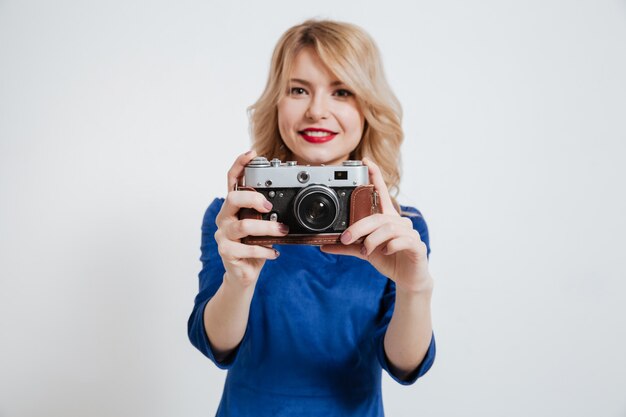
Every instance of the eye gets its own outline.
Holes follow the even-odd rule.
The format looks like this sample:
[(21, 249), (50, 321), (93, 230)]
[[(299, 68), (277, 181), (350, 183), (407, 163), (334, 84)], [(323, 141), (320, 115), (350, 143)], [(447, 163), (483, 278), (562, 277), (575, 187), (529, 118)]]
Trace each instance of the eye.
[(341, 97), (350, 97), (354, 95), (352, 92), (346, 89), (339, 89), (334, 92), (335, 97), (336, 96)]
[(292, 87), (291, 89), (290, 87), (289, 94), (292, 95), (301, 95), (306, 94), (306, 90), (304, 88), (300, 87)]

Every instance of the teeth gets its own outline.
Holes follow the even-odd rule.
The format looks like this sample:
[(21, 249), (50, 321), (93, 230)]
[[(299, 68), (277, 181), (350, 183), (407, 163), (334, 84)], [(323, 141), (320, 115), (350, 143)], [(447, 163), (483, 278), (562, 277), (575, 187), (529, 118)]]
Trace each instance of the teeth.
[(324, 137), (332, 135), (332, 133), (320, 131), (306, 131), (302, 132), (304, 133), (308, 136), (317, 137)]

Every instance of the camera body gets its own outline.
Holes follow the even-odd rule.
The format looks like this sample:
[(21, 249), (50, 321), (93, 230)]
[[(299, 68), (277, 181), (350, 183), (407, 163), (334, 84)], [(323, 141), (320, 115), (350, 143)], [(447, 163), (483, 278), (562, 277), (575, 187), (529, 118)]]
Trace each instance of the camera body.
[(274, 205), (270, 213), (260, 213), (253, 209), (242, 208), (239, 213), (239, 219), (251, 218), (281, 222), (289, 226), (289, 234), (283, 237), (263, 236), (246, 236), (241, 242), (252, 244), (309, 244), (318, 245), (339, 242), (340, 235), (349, 226), (362, 218), (380, 211), (377, 193), (369, 182), (368, 169), (361, 161), (345, 161), (342, 165), (332, 166), (302, 166), (293, 161), (283, 162), (277, 159), (268, 160), (263, 157), (256, 157), (245, 167), (242, 185), (238, 185), (237, 189), (261, 192)]

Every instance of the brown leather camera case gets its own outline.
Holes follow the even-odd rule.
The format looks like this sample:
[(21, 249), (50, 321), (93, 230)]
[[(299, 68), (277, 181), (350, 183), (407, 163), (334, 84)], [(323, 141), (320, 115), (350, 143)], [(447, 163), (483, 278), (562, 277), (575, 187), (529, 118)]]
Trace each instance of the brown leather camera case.
[[(314, 245), (333, 244), (340, 243), (340, 239), (341, 233), (319, 233), (321, 234), (298, 235), (287, 235), (282, 237), (268, 236), (248, 236), (241, 239), (242, 243), (263, 245), (276, 244), (297, 244)], [(372, 184), (355, 187), (350, 197), (350, 207), (349, 222), (348, 226), (363, 218), (381, 211), (378, 195)], [(242, 208), (239, 212), (239, 218), (244, 219), (248, 218), (255, 219), (262, 219), (261, 214), (254, 209)], [(237, 190), (244, 190), (255, 191), (254, 187), (238, 186)]]

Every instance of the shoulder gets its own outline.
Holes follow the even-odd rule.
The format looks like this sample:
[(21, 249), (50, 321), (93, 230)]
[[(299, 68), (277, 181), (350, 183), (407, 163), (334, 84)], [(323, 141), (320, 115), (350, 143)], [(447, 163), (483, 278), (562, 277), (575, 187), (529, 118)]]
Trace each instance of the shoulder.
[(401, 212), (401, 216), (409, 218), (413, 223), (415, 228), (416, 225), (423, 226), (427, 226), (423, 215), (421, 211), (414, 207), (408, 206), (400, 205)]
[(401, 215), (410, 219), (413, 223), (413, 227), (420, 235), (421, 240), (427, 245), (427, 250), (429, 256), (430, 253), (430, 243), (428, 227), (423, 215), (421, 211), (414, 207), (410, 206), (405, 206), (401, 205)]
[(206, 210), (203, 218), (203, 222), (202, 229), (210, 228), (215, 226), (215, 220), (222, 207), (224, 203), (224, 198), (215, 198)]

